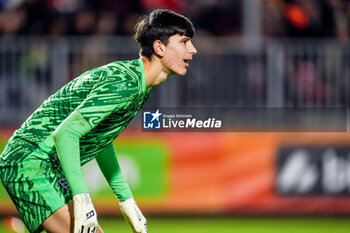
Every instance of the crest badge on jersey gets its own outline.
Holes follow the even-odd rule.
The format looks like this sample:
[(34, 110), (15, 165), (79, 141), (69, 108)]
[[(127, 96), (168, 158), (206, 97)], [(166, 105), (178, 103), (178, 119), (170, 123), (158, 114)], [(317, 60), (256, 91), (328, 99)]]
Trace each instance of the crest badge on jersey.
[(70, 190), (70, 188), (66, 179), (64, 177), (57, 180), (57, 181), (64, 189), (69, 190)]

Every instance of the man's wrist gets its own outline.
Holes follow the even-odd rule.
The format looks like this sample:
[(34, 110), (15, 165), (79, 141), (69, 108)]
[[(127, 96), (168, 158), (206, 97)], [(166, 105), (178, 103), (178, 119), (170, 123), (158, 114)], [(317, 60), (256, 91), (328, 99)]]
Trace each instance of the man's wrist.
[(89, 193), (81, 193), (73, 195), (73, 201), (78, 202), (81, 204), (92, 204), (91, 198)]
[(121, 203), (130, 203), (128, 202), (132, 203), (135, 202), (134, 198), (132, 197), (129, 198), (121, 200), (118, 201)]

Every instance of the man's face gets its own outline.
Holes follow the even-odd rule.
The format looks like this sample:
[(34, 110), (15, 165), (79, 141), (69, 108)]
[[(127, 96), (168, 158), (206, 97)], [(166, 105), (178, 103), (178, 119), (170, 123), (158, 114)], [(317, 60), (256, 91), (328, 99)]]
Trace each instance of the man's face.
[(178, 34), (170, 37), (168, 43), (165, 47), (164, 55), (162, 60), (163, 66), (169, 74), (177, 74), (182, 76), (185, 75), (189, 66), (188, 61), (192, 60), (193, 55), (197, 53), (197, 51), (192, 42), (190, 37), (182, 36)]

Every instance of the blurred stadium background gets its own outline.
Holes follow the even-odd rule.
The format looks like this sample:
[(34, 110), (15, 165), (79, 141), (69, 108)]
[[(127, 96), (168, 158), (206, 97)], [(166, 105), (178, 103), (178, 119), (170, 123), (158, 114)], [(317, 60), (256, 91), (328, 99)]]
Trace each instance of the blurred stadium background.
[[(0, 0), (0, 152), (12, 133), (44, 99), (74, 77), (87, 70), (115, 60), (138, 58), (137, 43), (131, 38), (133, 26), (139, 16), (158, 8), (172, 9), (189, 17), (194, 23), (197, 32), (194, 43), (199, 52), (191, 63), (187, 77), (170, 77), (167, 82), (155, 88), (146, 106), (177, 107), (283, 108), (343, 109), (345, 114), (350, 112), (350, 42), (350, 0), (106, 0)], [(245, 232), (350, 232), (350, 135), (345, 121), (342, 132), (297, 132), (290, 127), (290, 132), (145, 133), (141, 131), (140, 115), (114, 144), (123, 170), (138, 202), (148, 219), (150, 232), (214, 233)], [(117, 203), (94, 162), (86, 165), (91, 172), (86, 177), (105, 232), (129, 232), (127, 225), (122, 221)], [(0, 232), (11, 232), (10, 216), (18, 215), (4, 190), (0, 186), (0, 214), (4, 221), (0, 225)]]

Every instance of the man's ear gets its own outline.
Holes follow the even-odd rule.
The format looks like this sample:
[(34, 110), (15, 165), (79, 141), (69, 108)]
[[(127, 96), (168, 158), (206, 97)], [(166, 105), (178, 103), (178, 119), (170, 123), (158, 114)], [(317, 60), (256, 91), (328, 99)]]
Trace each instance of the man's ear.
[(160, 40), (155, 40), (153, 44), (154, 54), (157, 56), (162, 57), (164, 56), (165, 46)]

